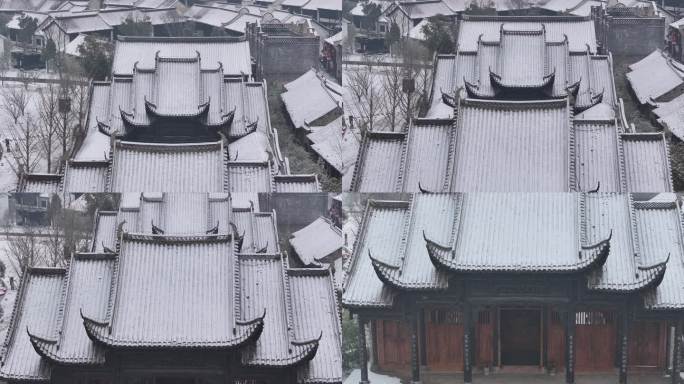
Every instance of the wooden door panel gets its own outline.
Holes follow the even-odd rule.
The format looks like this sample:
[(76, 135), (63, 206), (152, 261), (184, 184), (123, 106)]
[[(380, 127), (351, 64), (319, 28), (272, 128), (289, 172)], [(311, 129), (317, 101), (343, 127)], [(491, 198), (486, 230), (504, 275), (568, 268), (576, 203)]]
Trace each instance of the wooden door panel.
[(616, 338), (615, 313), (611, 312), (593, 311), (579, 311), (576, 317), (576, 370), (579, 372), (593, 372), (610, 371), (614, 369), (614, 365), (616, 349)]
[(455, 310), (435, 308), (426, 310), (426, 340), (425, 345), (426, 351), (427, 365), (430, 369), (437, 370), (462, 371), (463, 367), (463, 329), (461, 313)]
[(494, 359), (493, 353), (494, 333), (494, 310), (485, 310), (479, 312), (476, 330), (477, 354), (475, 365), (480, 367), (493, 365)]
[(629, 348), (628, 365), (634, 367), (651, 367), (655, 368), (664, 366), (667, 332), (666, 324), (654, 321), (637, 321), (631, 323), (629, 337)]
[(549, 316), (550, 320), (548, 340), (547, 344), (549, 364), (555, 367), (559, 371), (565, 368), (565, 330), (562, 316), (558, 311), (550, 310), (551, 312)]
[(410, 334), (408, 326), (404, 323), (392, 320), (376, 320), (376, 343), (378, 350), (378, 365), (383, 369), (388, 369), (403, 368), (410, 363)]

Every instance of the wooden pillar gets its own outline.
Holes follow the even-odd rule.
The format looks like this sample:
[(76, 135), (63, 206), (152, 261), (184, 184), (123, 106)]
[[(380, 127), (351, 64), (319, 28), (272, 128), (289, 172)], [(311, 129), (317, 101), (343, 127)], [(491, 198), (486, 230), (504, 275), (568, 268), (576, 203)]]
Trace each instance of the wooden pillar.
[(565, 348), (566, 384), (575, 384), (575, 344), (576, 310), (573, 304), (566, 312), (565, 325)]
[(493, 317), (492, 323), (493, 325), (492, 352), (493, 350), (493, 367), (500, 367), (499, 339), (500, 322), (499, 315), (499, 307), (494, 307), (492, 311)]
[(682, 330), (682, 321), (678, 320), (674, 322), (674, 338), (672, 352), (672, 361), (671, 384), (679, 384), (680, 373), (681, 369), (679, 362), (682, 345), (681, 346)]
[(465, 302), (463, 308), (463, 339), (464, 379), (464, 384), (468, 384), (472, 383), (472, 372), (473, 350), (472, 343), (472, 312), (473, 314), (472, 306), (469, 302)]
[(544, 305), (542, 308), (542, 362), (543, 368), (548, 374), (549, 368), (549, 353), (548, 349), (549, 345), (549, 337), (550, 315), (549, 317), (550, 310), (548, 306)]
[(620, 354), (619, 377), (619, 384), (627, 384), (628, 362), (629, 339), (630, 323), (629, 314), (627, 310), (623, 310), (621, 314), (621, 323), (620, 346)]
[(411, 343), (410, 347), (411, 359), (411, 383), (414, 384), (420, 383), (420, 366), (418, 345), (419, 337), (419, 332), (418, 319), (419, 309), (415, 307), (410, 314), (411, 337), (410, 341)]
[(361, 373), (361, 377), (360, 384), (369, 384), (368, 375), (368, 355), (366, 341), (366, 332), (365, 325), (366, 321), (360, 316), (356, 319), (358, 320), (359, 354), (359, 362)]

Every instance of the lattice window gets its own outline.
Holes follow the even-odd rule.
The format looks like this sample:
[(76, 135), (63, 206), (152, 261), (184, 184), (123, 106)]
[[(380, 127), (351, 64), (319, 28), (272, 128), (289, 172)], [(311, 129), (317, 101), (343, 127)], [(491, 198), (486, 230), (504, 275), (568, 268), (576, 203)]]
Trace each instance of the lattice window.
[(430, 311), (430, 322), (434, 324), (462, 324), (462, 314), (459, 310), (443, 309), (434, 309)]
[(480, 311), (478, 314), (478, 324), (481, 325), (487, 325), (491, 324), (492, 319), (491, 312), (492, 311)]
[(592, 311), (580, 311), (576, 313), (576, 325), (609, 325), (614, 323), (614, 312)]

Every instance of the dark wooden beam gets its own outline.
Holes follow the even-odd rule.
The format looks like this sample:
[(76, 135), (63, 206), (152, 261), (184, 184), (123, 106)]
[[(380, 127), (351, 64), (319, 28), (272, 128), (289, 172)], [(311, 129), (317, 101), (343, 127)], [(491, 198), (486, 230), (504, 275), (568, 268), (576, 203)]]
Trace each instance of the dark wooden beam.
[(575, 362), (576, 358), (575, 353), (576, 346), (575, 345), (576, 309), (574, 305), (567, 306), (567, 309), (565, 319), (565, 345), (566, 349), (565, 353), (566, 379), (566, 384), (575, 384)]
[(366, 333), (365, 326), (366, 320), (362, 317), (358, 315), (357, 322), (358, 320), (359, 354), (359, 362), (361, 373), (361, 377), (360, 384), (369, 384), (368, 373), (368, 355), (366, 341)]
[(471, 384), (473, 379), (472, 370), (473, 353), (472, 328), (472, 314), (473, 312), (471, 303), (465, 302), (463, 306), (463, 344), (464, 352), (463, 350), (464, 368), (464, 384)]

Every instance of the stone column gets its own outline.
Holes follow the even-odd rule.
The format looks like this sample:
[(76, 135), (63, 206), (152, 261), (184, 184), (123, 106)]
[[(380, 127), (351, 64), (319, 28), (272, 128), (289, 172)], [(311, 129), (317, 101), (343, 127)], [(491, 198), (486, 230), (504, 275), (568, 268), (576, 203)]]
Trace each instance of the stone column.
[(360, 316), (358, 316), (357, 321), (358, 321), (359, 353), (359, 360), (361, 376), (360, 384), (369, 384), (368, 373), (368, 355), (366, 341), (366, 330), (365, 328), (366, 320)]
[(420, 384), (420, 366), (418, 346), (419, 335), (418, 320), (418, 315), (419, 311), (418, 308), (412, 308), (412, 311), (409, 315), (410, 319), (411, 335), (410, 343), (411, 363), (411, 384)]
[(565, 355), (566, 377), (566, 384), (575, 384), (575, 344), (576, 310), (573, 304), (571, 305), (566, 312), (565, 325)]
[(472, 314), (473, 312), (471, 303), (465, 302), (463, 308), (463, 333), (464, 331), (463, 340), (464, 376), (464, 383), (469, 384), (473, 382), (472, 367), (472, 356), (473, 352), (472, 339)]

